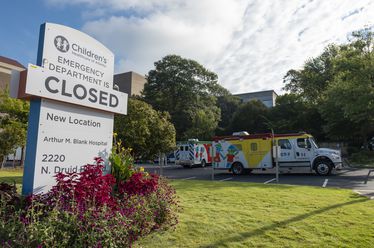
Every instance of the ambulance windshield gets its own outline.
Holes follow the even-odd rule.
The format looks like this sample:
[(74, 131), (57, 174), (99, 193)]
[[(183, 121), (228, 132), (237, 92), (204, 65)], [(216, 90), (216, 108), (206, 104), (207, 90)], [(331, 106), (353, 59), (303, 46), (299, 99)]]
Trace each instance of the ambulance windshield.
[(317, 149), (319, 148), (314, 139), (315, 138), (310, 137), (312, 138), (309, 138), (309, 139), (313, 146)]

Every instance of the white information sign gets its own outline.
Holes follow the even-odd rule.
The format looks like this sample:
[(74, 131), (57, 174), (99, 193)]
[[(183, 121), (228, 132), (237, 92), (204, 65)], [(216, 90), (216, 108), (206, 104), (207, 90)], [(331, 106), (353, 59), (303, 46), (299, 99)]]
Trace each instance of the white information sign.
[(95, 157), (108, 158), (112, 145), (113, 119), (113, 114), (106, 112), (87, 109), (88, 108), (43, 99), (40, 115), (36, 157), (34, 176), (34, 193), (43, 192), (49, 190), (51, 186), (55, 184), (55, 180), (54, 175), (59, 172), (67, 173), (68, 172), (79, 172), (84, 165), (88, 163), (93, 163)]
[(112, 52), (102, 44), (93, 38), (82, 32), (62, 25), (50, 23), (46, 23), (45, 28), (42, 61), (42, 67), (51, 71), (53, 71), (73, 80), (78, 83), (84, 83), (113, 89), (114, 57)]
[(127, 106), (127, 94), (108, 88), (99, 87), (96, 85), (89, 85), (77, 83), (71, 79), (63, 75), (62, 76), (55, 72), (33, 65), (29, 64), (27, 73), (26, 94), (33, 95), (56, 100), (80, 105), (107, 111), (110, 112), (122, 114), (126, 114)]
[(74, 29), (57, 24), (45, 23), (41, 27), (38, 56), (38, 66), (29, 66), (26, 84), (26, 94), (42, 97), (42, 101), (31, 101), (24, 177), (23, 184), (23, 194), (47, 192), (55, 183), (54, 174), (61, 172), (79, 172), (84, 165), (93, 162), (94, 157), (102, 157), (107, 165), (112, 146), (113, 118), (115, 113), (125, 114), (127, 110), (127, 95), (113, 90), (113, 80), (114, 54), (102, 44), (86, 34)]

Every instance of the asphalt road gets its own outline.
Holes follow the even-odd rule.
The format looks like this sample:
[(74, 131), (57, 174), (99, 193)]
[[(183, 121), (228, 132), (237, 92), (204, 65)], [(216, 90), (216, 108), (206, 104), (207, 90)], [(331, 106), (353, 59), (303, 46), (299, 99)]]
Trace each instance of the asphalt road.
[[(362, 194), (374, 199), (374, 168), (368, 177), (370, 169), (345, 168), (340, 170), (334, 170), (330, 176), (319, 176), (314, 173), (310, 173), (308, 169), (294, 169), (291, 171), (284, 169), (280, 169), (279, 184), (304, 185), (322, 187), (331, 187), (351, 189), (360, 194)], [(198, 167), (189, 169), (181, 166), (171, 165), (165, 166), (161, 169), (159, 165), (145, 165), (138, 165), (143, 166), (145, 170), (152, 173), (161, 174), (171, 179), (194, 180), (212, 180), (213, 171), (211, 165), (204, 168)], [(275, 169), (264, 171), (256, 170), (249, 174), (235, 176), (231, 173), (225, 170), (214, 170), (214, 180), (219, 181), (236, 181), (245, 182), (268, 183), (276, 183), (275, 181), (271, 181), (275, 176)]]

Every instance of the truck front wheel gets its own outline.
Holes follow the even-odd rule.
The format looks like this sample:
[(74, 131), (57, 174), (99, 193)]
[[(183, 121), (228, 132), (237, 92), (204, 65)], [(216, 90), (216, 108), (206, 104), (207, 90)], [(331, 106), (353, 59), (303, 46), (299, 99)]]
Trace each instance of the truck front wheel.
[(316, 162), (314, 166), (314, 169), (318, 175), (323, 176), (325, 176), (330, 175), (332, 168), (333, 167), (330, 161), (326, 160), (320, 160)]
[(243, 165), (241, 163), (237, 162), (233, 164), (231, 168), (231, 172), (232, 171), (234, 175), (239, 175), (243, 174), (244, 170)]

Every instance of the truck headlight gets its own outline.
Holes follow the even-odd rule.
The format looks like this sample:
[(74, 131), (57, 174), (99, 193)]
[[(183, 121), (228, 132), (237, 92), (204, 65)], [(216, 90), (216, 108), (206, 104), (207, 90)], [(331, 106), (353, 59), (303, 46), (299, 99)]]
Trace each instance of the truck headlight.
[(334, 160), (340, 160), (340, 155), (336, 154), (337, 153), (332, 153), (331, 156)]

